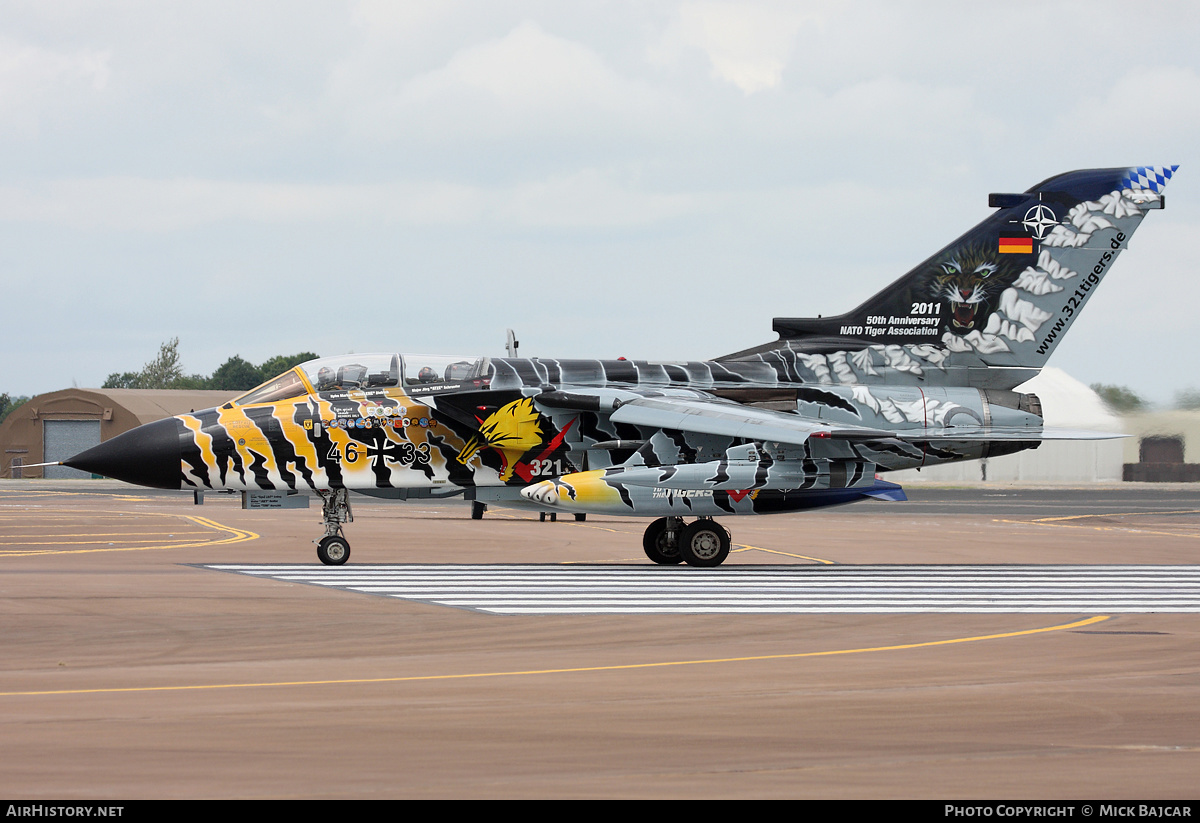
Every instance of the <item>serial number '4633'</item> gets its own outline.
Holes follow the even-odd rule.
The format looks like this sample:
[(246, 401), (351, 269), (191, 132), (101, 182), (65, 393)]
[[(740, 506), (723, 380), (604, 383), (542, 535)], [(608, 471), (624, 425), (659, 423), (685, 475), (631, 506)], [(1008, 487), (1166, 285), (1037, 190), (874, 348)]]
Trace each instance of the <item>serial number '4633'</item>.
[(402, 465), (420, 467), (428, 465), (430, 461), (428, 443), (416, 445), (409, 443), (389, 443), (377, 446), (351, 441), (341, 448), (335, 443), (330, 449), (326, 456), (327, 461), (334, 463), (342, 463), (352, 466), (364, 460), (372, 459), (374, 467), (379, 467), (384, 460)]

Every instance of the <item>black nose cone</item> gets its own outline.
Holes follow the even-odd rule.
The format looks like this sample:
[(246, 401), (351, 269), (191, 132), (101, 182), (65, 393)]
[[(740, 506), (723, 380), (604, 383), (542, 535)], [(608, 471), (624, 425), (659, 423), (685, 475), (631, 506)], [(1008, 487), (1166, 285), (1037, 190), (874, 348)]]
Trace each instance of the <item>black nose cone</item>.
[(165, 489), (181, 489), (181, 456), (180, 439), (187, 431), (182, 422), (174, 418), (166, 418), (139, 427), (121, 434), (65, 461), (64, 465), (87, 472), (99, 474), (133, 484)]

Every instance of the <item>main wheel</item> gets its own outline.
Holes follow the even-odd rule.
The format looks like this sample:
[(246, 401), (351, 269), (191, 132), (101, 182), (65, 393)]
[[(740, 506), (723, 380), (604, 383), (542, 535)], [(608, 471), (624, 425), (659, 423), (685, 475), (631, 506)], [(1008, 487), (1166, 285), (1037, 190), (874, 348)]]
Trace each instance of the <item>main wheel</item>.
[(679, 564), (683, 559), (680, 553), (678, 543), (679, 530), (675, 532), (676, 540), (671, 540), (667, 528), (669, 518), (664, 517), (653, 521), (647, 528), (643, 537), (643, 547), (648, 558), (658, 565), (672, 565)]
[(731, 546), (730, 534), (721, 526), (714, 521), (707, 519), (699, 519), (685, 527), (679, 537), (679, 551), (682, 559), (689, 565), (699, 567), (718, 567), (728, 556)]
[(318, 557), (323, 564), (336, 566), (345, 564), (350, 556), (350, 548), (348, 543), (344, 538), (335, 535), (326, 537), (319, 542), (317, 551)]

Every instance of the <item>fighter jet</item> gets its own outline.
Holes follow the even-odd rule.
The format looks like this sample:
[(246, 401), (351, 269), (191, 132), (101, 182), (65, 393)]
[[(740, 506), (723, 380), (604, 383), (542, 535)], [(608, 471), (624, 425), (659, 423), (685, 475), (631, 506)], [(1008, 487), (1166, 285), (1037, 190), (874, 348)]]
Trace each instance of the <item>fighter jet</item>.
[(222, 406), (145, 424), (65, 461), (65, 465), (137, 484), (168, 489), (308, 492), (322, 499), (324, 534), (317, 542), (320, 562), (339, 566), (350, 556), (344, 525), (352, 520), (349, 491), (391, 499), (462, 497), (480, 518), (488, 502), (558, 513), (654, 517), (643, 535), (643, 550), (654, 563), (717, 567), (730, 553), (730, 534), (714, 517), (791, 512), (867, 499), (904, 500), (902, 488), (880, 477), (890, 471), (996, 456), (1038, 447), (1043, 440), (1093, 435), (1045, 428), (1038, 396), (1014, 390), (1040, 370), (1077, 318), (1148, 211), (1164, 207), (1163, 190), (1178, 166), (1081, 170), (1052, 177), (1022, 193), (990, 194), (988, 217), (857, 308), (839, 317), (774, 319), (777, 340), (705, 361), (589, 360), (384, 353), (321, 358), (297, 366)]

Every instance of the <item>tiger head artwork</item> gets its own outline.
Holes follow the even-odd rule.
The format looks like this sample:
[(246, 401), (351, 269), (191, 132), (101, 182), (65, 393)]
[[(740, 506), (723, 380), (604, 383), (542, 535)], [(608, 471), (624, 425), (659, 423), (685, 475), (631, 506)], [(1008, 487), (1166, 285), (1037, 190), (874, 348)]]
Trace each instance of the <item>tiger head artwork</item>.
[(984, 328), (997, 296), (1015, 280), (1021, 267), (981, 245), (974, 244), (956, 247), (935, 260), (926, 276), (924, 291), (929, 299), (946, 303), (950, 313), (942, 325), (944, 329), (958, 335), (964, 335)]

